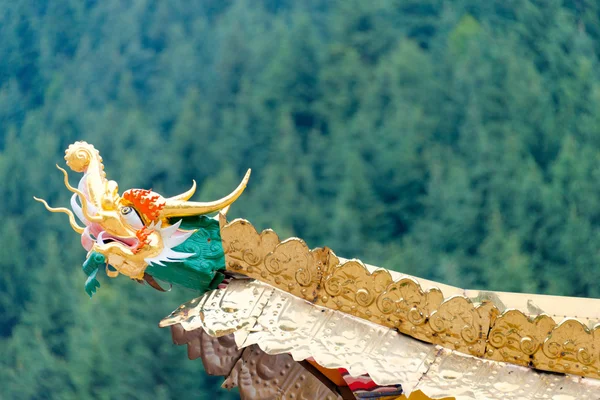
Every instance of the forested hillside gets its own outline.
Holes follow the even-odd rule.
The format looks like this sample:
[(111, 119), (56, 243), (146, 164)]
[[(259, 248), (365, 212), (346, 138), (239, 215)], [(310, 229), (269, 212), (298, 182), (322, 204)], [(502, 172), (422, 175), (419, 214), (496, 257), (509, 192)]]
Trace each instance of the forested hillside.
[(172, 346), (169, 331), (157, 328), (157, 321), (195, 293), (176, 289), (166, 295), (128, 280), (101, 278), (101, 288), (91, 301), (84, 292), (81, 265), (86, 255), (65, 216), (48, 214), (31, 196), (45, 197), (53, 206), (68, 205), (69, 195), (54, 164), (63, 164), (64, 149), (75, 140), (86, 140), (101, 150), (109, 177), (118, 181), (121, 189), (141, 186), (170, 196), (185, 191), (195, 178), (201, 187), (195, 199), (211, 200), (233, 190), (248, 167), (254, 168), (249, 187), (230, 212), (248, 219), (259, 228), (273, 227), (282, 237), (298, 235), (312, 247), (327, 245), (339, 255), (463, 287), (600, 297), (600, 4), (591, 0), (300, 0), (0, 0), (0, 240), (0, 399), (221, 399), (237, 397), (219, 389), (220, 380), (204, 376), (200, 361), (187, 361), (185, 349)]

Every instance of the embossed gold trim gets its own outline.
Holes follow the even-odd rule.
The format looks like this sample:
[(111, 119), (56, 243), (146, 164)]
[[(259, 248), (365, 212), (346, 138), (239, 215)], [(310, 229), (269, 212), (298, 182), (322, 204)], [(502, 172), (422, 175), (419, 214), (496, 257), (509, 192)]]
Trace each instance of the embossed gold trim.
[[(563, 305), (556, 305), (565, 316), (553, 314), (547, 309), (554, 299), (559, 302), (561, 297), (470, 291), (443, 285), (438, 285), (453, 295), (445, 297), (441, 290), (428, 281), (365, 265), (361, 261), (340, 259), (328, 248), (310, 249), (301, 239), (293, 238), (281, 241), (271, 229), (259, 234), (249, 222), (240, 219), (227, 223), (221, 214), (221, 233), (227, 270), (259, 280), (317, 305), (340, 311), (398, 331), (420, 340), (470, 355), (555, 372), (562, 372), (600, 379), (600, 324), (594, 326), (600, 317), (589, 310), (584, 318), (578, 318), (577, 311), (568, 316)], [(600, 305), (600, 300), (565, 298), (565, 302), (581, 308)], [(507, 309), (506, 303), (524, 303), (526, 298), (527, 310)], [(535, 305), (536, 302), (545, 304), (543, 309)], [(430, 286), (425, 290), (420, 282)]]
[[(505, 400), (549, 399), (559, 395), (566, 400), (596, 399), (600, 389), (600, 381), (567, 374), (548, 374), (522, 366), (471, 356), (413, 339), (396, 331), (341, 312), (317, 306), (267, 284), (254, 280), (233, 280), (226, 288), (215, 290), (179, 308), (161, 322), (161, 326), (180, 326), (190, 333), (187, 337), (180, 331), (177, 342), (195, 343), (195, 332), (200, 329), (218, 338), (229, 350), (238, 349), (258, 348), (270, 355), (285, 354), (296, 362), (313, 356), (318, 364), (326, 368), (346, 368), (353, 377), (368, 373), (375, 382), (381, 385), (401, 384), (408, 394), (419, 390), (434, 399), (453, 395), (458, 400), (500, 399)], [(233, 351), (224, 358), (216, 360), (221, 369), (230, 368), (237, 353)], [(227, 332), (233, 332), (235, 345), (226, 339)], [(559, 334), (552, 342), (565, 343)], [(532, 325), (545, 326), (543, 318)], [(507, 318), (513, 318), (513, 314), (506, 313)], [(510, 321), (505, 321), (505, 326), (510, 326)], [(573, 329), (567, 325), (561, 329)], [(198, 354), (193, 347), (192, 355)]]
[(353, 377), (367, 374), (380, 386), (399, 384), (409, 393), (435, 357), (438, 351), (435, 346), (415, 340), (394, 330), (340, 312), (314, 305), (288, 293), (256, 280), (233, 280), (225, 289), (212, 291), (193, 301), (183, 305), (159, 323), (161, 327), (179, 324), (188, 332), (201, 328), (210, 335), (220, 337), (233, 332), (236, 344), (240, 348), (256, 345), (268, 354), (290, 354), (294, 360), (301, 361), (312, 357), (320, 365), (326, 368), (346, 368)]

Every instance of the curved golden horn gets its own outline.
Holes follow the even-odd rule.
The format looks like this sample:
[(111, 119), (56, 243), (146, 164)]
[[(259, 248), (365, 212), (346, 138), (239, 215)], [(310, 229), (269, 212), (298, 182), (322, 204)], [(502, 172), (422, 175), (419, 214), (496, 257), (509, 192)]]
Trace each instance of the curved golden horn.
[(196, 190), (196, 183), (193, 179), (193, 183), (191, 188), (187, 191), (176, 196), (171, 197), (166, 200), (169, 201), (179, 201), (177, 200), (185, 201), (189, 200), (194, 194)]
[(57, 164), (56, 166), (64, 175), (64, 183), (67, 189), (73, 193), (77, 194), (82, 204), (81, 208), (84, 216), (88, 221), (93, 222), (102, 222), (102, 218), (98, 216), (94, 216), (89, 213), (87, 199), (83, 193), (78, 189), (71, 186), (68, 179), (68, 174), (66, 170), (62, 168)]
[(202, 215), (221, 210), (234, 202), (242, 193), (246, 187), (252, 170), (249, 169), (238, 187), (229, 195), (219, 200), (211, 202), (190, 202), (178, 200), (167, 199), (164, 207), (161, 212), (161, 218), (180, 216)]
[(53, 213), (66, 213), (69, 217), (69, 221), (71, 226), (77, 233), (82, 234), (85, 229), (77, 224), (75, 217), (72, 211), (68, 209), (63, 207), (57, 208), (50, 207), (46, 201), (42, 199), (38, 198), (34, 196), (33, 198), (37, 201), (43, 203), (47, 210)]

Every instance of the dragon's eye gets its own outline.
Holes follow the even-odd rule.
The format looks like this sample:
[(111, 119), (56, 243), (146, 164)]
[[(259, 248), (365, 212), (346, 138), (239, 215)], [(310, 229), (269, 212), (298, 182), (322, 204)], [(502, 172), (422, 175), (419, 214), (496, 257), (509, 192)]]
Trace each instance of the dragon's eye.
[(134, 208), (127, 206), (120, 209), (120, 212), (123, 218), (129, 225), (135, 229), (141, 229), (144, 225), (140, 217)]

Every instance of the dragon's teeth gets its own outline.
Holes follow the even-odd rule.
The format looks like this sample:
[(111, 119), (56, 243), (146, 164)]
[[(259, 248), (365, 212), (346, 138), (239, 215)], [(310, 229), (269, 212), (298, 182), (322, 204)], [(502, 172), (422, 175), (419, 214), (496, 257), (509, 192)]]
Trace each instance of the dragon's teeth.
[(103, 245), (104, 243), (103, 244), (103, 239), (104, 231), (100, 232), (98, 236), (96, 241), (98, 245)]

